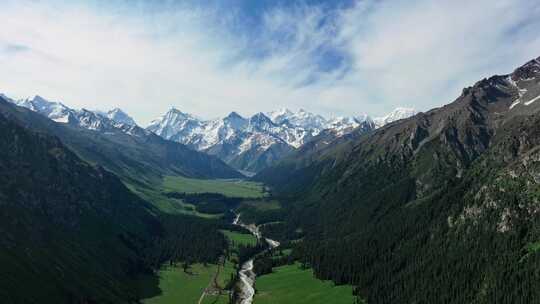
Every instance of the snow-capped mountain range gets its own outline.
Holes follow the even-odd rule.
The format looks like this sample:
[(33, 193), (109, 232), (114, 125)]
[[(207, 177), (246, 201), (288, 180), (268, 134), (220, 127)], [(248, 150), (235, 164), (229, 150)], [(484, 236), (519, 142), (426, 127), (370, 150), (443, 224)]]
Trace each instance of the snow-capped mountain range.
[(173, 108), (150, 124), (146, 129), (140, 128), (131, 117), (120, 109), (116, 108), (106, 112), (83, 109), (79, 110), (70, 108), (60, 102), (49, 101), (39, 96), (17, 100), (6, 98), (15, 104), (40, 113), (57, 122), (74, 125), (91, 130), (103, 132), (122, 132), (135, 136), (140, 136), (144, 133), (152, 132), (166, 139), (184, 144), (196, 150), (217, 156), (236, 169), (248, 172), (256, 172), (274, 163), (288, 153), (298, 148), (323, 131), (333, 133), (337, 138), (360, 127), (367, 132), (391, 122), (417, 114), (413, 109), (399, 108), (385, 116), (373, 119), (366, 115), (352, 117), (336, 117), (328, 119), (301, 109), (297, 111), (282, 109), (266, 113), (261, 112), (249, 117), (244, 117), (233, 111), (227, 117), (210, 120), (205, 120)]
[(91, 130), (107, 133), (122, 132), (134, 136), (141, 136), (148, 135), (150, 132), (138, 126), (132, 118), (120, 109), (116, 108), (109, 111), (94, 111), (86, 109), (79, 110), (68, 107), (61, 102), (51, 101), (47, 100), (39, 95), (29, 98), (15, 100), (4, 95), (0, 94), (5, 99), (19, 106), (24, 107), (41, 114), (59, 123), (69, 124)]
[(216, 155), (234, 167), (241, 170), (256, 172), (280, 159), (285, 154), (300, 147), (324, 130), (331, 130), (338, 137), (348, 133), (361, 126), (363, 130), (369, 131), (394, 121), (412, 116), (417, 113), (413, 109), (403, 108), (398, 108), (386, 116), (373, 119), (366, 115), (354, 117), (338, 117), (327, 119), (320, 115), (314, 114), (301, 109), (297, 111), (282, 109), (266, 113), (261, 112), (249, 117), (243, 117), (234, 111), (225, 117), (211, 120), (203, 120), (174, 108), (152, 122), (146, 129), (167, 139), (183, 143), (197, 150)]
[(132, 126), (138, 125), (137, 124), (134, 119), (127, 114), (119, 108), (115, 108), (111, 110), (106, 112), (100, 111), (95, 111), (95, 113), (108, 118), (113, 121), (124, 124)]
[(191, 146), (198, 150), (204, 150), (222, 142), (228, 140), (242, 132), (253, 133), (263, 133), (273, 138), (277, 142), (284, 142), (292, 147), (297, 148), (324, 130), (329, 129), (334, 130), (338, 137), (362, 125), (367, 125), (374, 129), (389, 123), (415, 115), (416, 111), (410, 108), (397, 108), (386, 116), (373, 119), (366, 115), (351, 117), (336, 117), (327, 119), (320, 115), (314, 114), (301, 109), (295, 112), (288, 109), (282, 109), (266, 113), (261, 112), (245, 119), (234, 111), (224, 118), (209, 120), (203, 120), (174, 108), (172, 108), (162, 116), (151, 122), (147, 129), (165, 138), (183, 143)]

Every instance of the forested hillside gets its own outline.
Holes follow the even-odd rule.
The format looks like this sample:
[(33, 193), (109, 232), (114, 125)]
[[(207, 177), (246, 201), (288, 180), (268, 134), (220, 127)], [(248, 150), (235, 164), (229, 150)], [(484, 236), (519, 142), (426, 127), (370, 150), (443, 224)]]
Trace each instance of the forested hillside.
[[(59, 139), (48, 134), (27, 129), (17, 117), (0, 114), (0, 232), (0, 264), (2, 268), (0, 279), (0, 295), (3, 303), (135, 303), (141, 296), (137, 287), (132, 283), (139, 274), (152, 273), (162, 262), (191, 261), (215, 262), (226, 247), (225, 237), (217, 231), (217, 223), (188, 217), (164, 215), (128, 190), (116, 176), (101, 167), (88, 164), (64, 146)], [(157, 277), (154, 283), (156, 289)]]
[(288, 175), (277, 167), (274, 174), (268, 170), (256, 178), (268, 182), (277, 188), (292, 176), (299, 183), (294, 187), (304, 191), (288, 191), (283, 194), (294, 199), (289, 208), (293, 214), (288, 221), (290, 229), (300, 229), (306, 235), (297, 250), (320, 278), (331, 279), (338, 283), (353, 283), (358, 286), (357, 293), (369, 303), (538, 303), (540, 299), (540, 191), (539, 183), (540, 105), (537, 101), (540, 94), (540, 58), (529, 62), (509, 75), (491, 77), (463, 90), (462, 95), (451, 104), (396, 122), (325, 151), (322, 157), (315, 158)]

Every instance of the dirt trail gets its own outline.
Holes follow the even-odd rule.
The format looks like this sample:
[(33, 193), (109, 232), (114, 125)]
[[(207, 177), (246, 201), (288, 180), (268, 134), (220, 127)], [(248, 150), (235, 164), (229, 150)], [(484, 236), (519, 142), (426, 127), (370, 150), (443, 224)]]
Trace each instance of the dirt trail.
[(214, 275), (211, 279), (208, 285), (203, 291), (198, 301), (198, 304), (202, 304), (204, 298), (209, 292), (214, 291), (218, 291), (222, 289), (219, 285), (218, 280), (222, 265), (223, 265), (225, 261), (224, 257), (221, 257), (217, 267), (217, 269)]

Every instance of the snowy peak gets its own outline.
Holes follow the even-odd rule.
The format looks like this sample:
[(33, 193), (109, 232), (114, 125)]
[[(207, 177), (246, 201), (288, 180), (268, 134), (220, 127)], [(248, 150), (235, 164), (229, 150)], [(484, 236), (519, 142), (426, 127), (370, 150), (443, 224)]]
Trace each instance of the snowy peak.
[(108, 122), (108, 118), (107, 120), (105, 120), (106, 118), (92, 111), (85, 109), (81, 109), (81, 110), (77, 112), (76, 117), (77, 117), (78, 125), (84, 128), (91, 130), (101, 130), (105, 127), (105, 122)]
[[(510, 111), (514, 108), (520, 108), (524, 106), (529, 106), (538, 101), (540, 101), (540, 90), (537, 85), (540, 81), (540, 57), (528, 62), (514, 71), (513, 73), (503, 78), (499, 77), (495, 78), (490, 78), (490, 81), (494, 79), (498, 81), (502, 79), (514, 92), (514, 99), (509, 107)], [(493, 84), (491, 85), (497, 86), (497, 84)]]
[(185, 113), (173, 107), (164, 115), (159, 119), (155, 121), (159, 121), (170, 125), (177, 123), (182, 123), (182, 122), (191, 120), (198, 121), (198, 119), (191, 115), (187, 113)]
[[(103, 118), (110, 120), (118, 124), (124, 124), (132, 126), (136, 126), (135, 121), (127, 114), (120, 109), (116, 108), (107, 112), (96, 111), (86, 110), (88, 109), (77, 110), (70, 108), (60, 102), (50, 101), (38, 95), (33, 97), (14, 101), (14, 103), (18, 105), (39, 113), (59, 123), (70, 123), (79, 124), (83, 127), (90, 127), (94, 130), (98, 125), (102, 125), (104, 124), (97, 122)], [(91, 119), (92, 123), (89, 122)]]
[(288, 109), (286, 108), (282, 108), (276, 111), (272, 111), (267, 113), (267, 116), (271, 118), (271, 120), (278, 124), (282, 122), (281, 121), (285, 120), (294, 115), (294, 113)]
[(334, 131), (337, 136), (342, 136), (360, 127), (363, 129), (361, 130), (369, 131), (375, 129), (375, 125), (372, 119), (368, 115), (364, 114), (356, 117), (349, 116), (341, 117), (337, 117), (333, 118), (328, 121), (326, 129)]
[(94, 111), (86, 109), (77, 110), (70, 108), (59, 102), (49, 101), (39, 95), (34, 97), (18, 100), (7, 98), (6, 99), (19, 106), (24, 107), (41, 114), (57, 122), (68, 124), (91, 130), (108, 133), (122, 132), (134, 136), (142, 136), (149, 132), (137, 126), (131, 117), (119, 109), (114, 109), (105, 113), (98, 111)]
[(261, 112), (260, 112), (256, 114), (249, 118), (249, 124), (248, 128), (252, 131), (262, 131), (266, 130), (266, 131), (270, 130), (276, 126), (270, 118), (263, 113)]
[(183, 112), (173, 107), (169, 111), (159, 118), (151, 122), (147, 129), (148, 130), (157, 134), (167, 139), (169, 139), (175, 136), (179, 133), (187, 129), (190, 130), (196, 128), (200, 126), (202, 122), (195, 117), (189, 114)]
[(356, 117), (348, 116), (350, 117), (336, 117), (327, 119), (320, 115), (314, 114), (303, 109), (301, 109), (295, 112), (285, 108), (277, 111), (269, 112), (268, 115), (276, 125), (289, 125), (296, 128), (301, 128), (307, 131), (313, 136), (314, 136), (326, 129), (333, 129), (340, 136), (358, 127), (362, 124), (367, 123), (367, 125), (372, 124), (372, 120), (369, 116), (364, 114)]
[(374, 121), (377, 128), (378, 128), (395, 121), (408, 118), (413, 116), (417, 114), (418, 112), (414, 109), (410, 108), (398, 107), (388, 114), (382, 117), (375, 118), (373, 121)]
[(33, 111), (38, 112), (44, 115), (57, 122), (66, 123), (70, 122), (70, 119), (73, 117), (74, 111), (66, 106), (59, 102), (55, 102), (49, 101), (38, 95), (37, 95), (32, 98), (28, 98), (20, 100), (15, 101), (15, 104), (29, 109)]
[(246, 119), (244, 118), (236, 112), (234, 111), (230, 113), (229, 112), (229, 116), (228, 114), (225, 119), (234, 120), (242, 120)]
[(284, 124), (290, 124), (294, 126), (301, 127), (305, 129), (315, 129), (320, 131), (326, 127), (327, 122), (325, 118), (319, 115), (301, 109), (296, 112), (284, 108), (277, 111), (269, 112), (267, 114), (275, 124), (279, 125)]
[(243, 117), (236, 112), (233, 111), (227, 116), (223, 119), (223, 122), (228, 126), (236, 130), (240, 130), (245, 128), (248, 122), (248, 120)]
[(336, 117), (329, 120), (328, 123), (330, 127), (337, 125), (349, 125), (358, 124), (358, 120), (354, 117), (348, 116), (339, 116), (341, 117)]
[(525, 80), (523, 81), (531, 80), (537, 78), (540, 73), (540, 57), (539, 57), (528, 62), (522, 66), (516, 69), (511, 75), (512, 80), (514, 81)]
[(106, 113), (106, 117), (116, 122), (128, 125), (133, 126), (137, 125), (133, 118), (119, 108), (114, 108)]

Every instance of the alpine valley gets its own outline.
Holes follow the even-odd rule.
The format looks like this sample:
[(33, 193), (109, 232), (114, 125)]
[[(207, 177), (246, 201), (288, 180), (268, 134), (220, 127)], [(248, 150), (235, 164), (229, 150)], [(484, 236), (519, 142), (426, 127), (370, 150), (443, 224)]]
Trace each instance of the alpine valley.
[(77, 109), (38, 96), (19, 100), (0, 95), (0, 303), (231, 303), (235, 304), (400, 303), (540, 303), (540, 57), (522, 65), (509, 74), (487, 77), (464, 89), (454, 101), (423, 113), (401, 107), (382, 117), (357, 116), (328, 118), (302, 110), (294, 111), (286, 109), (244, 117), (234, 111), (223, 118), (206, 120), (173, 108), (144, 128), (119, 108), (108, 111)]

